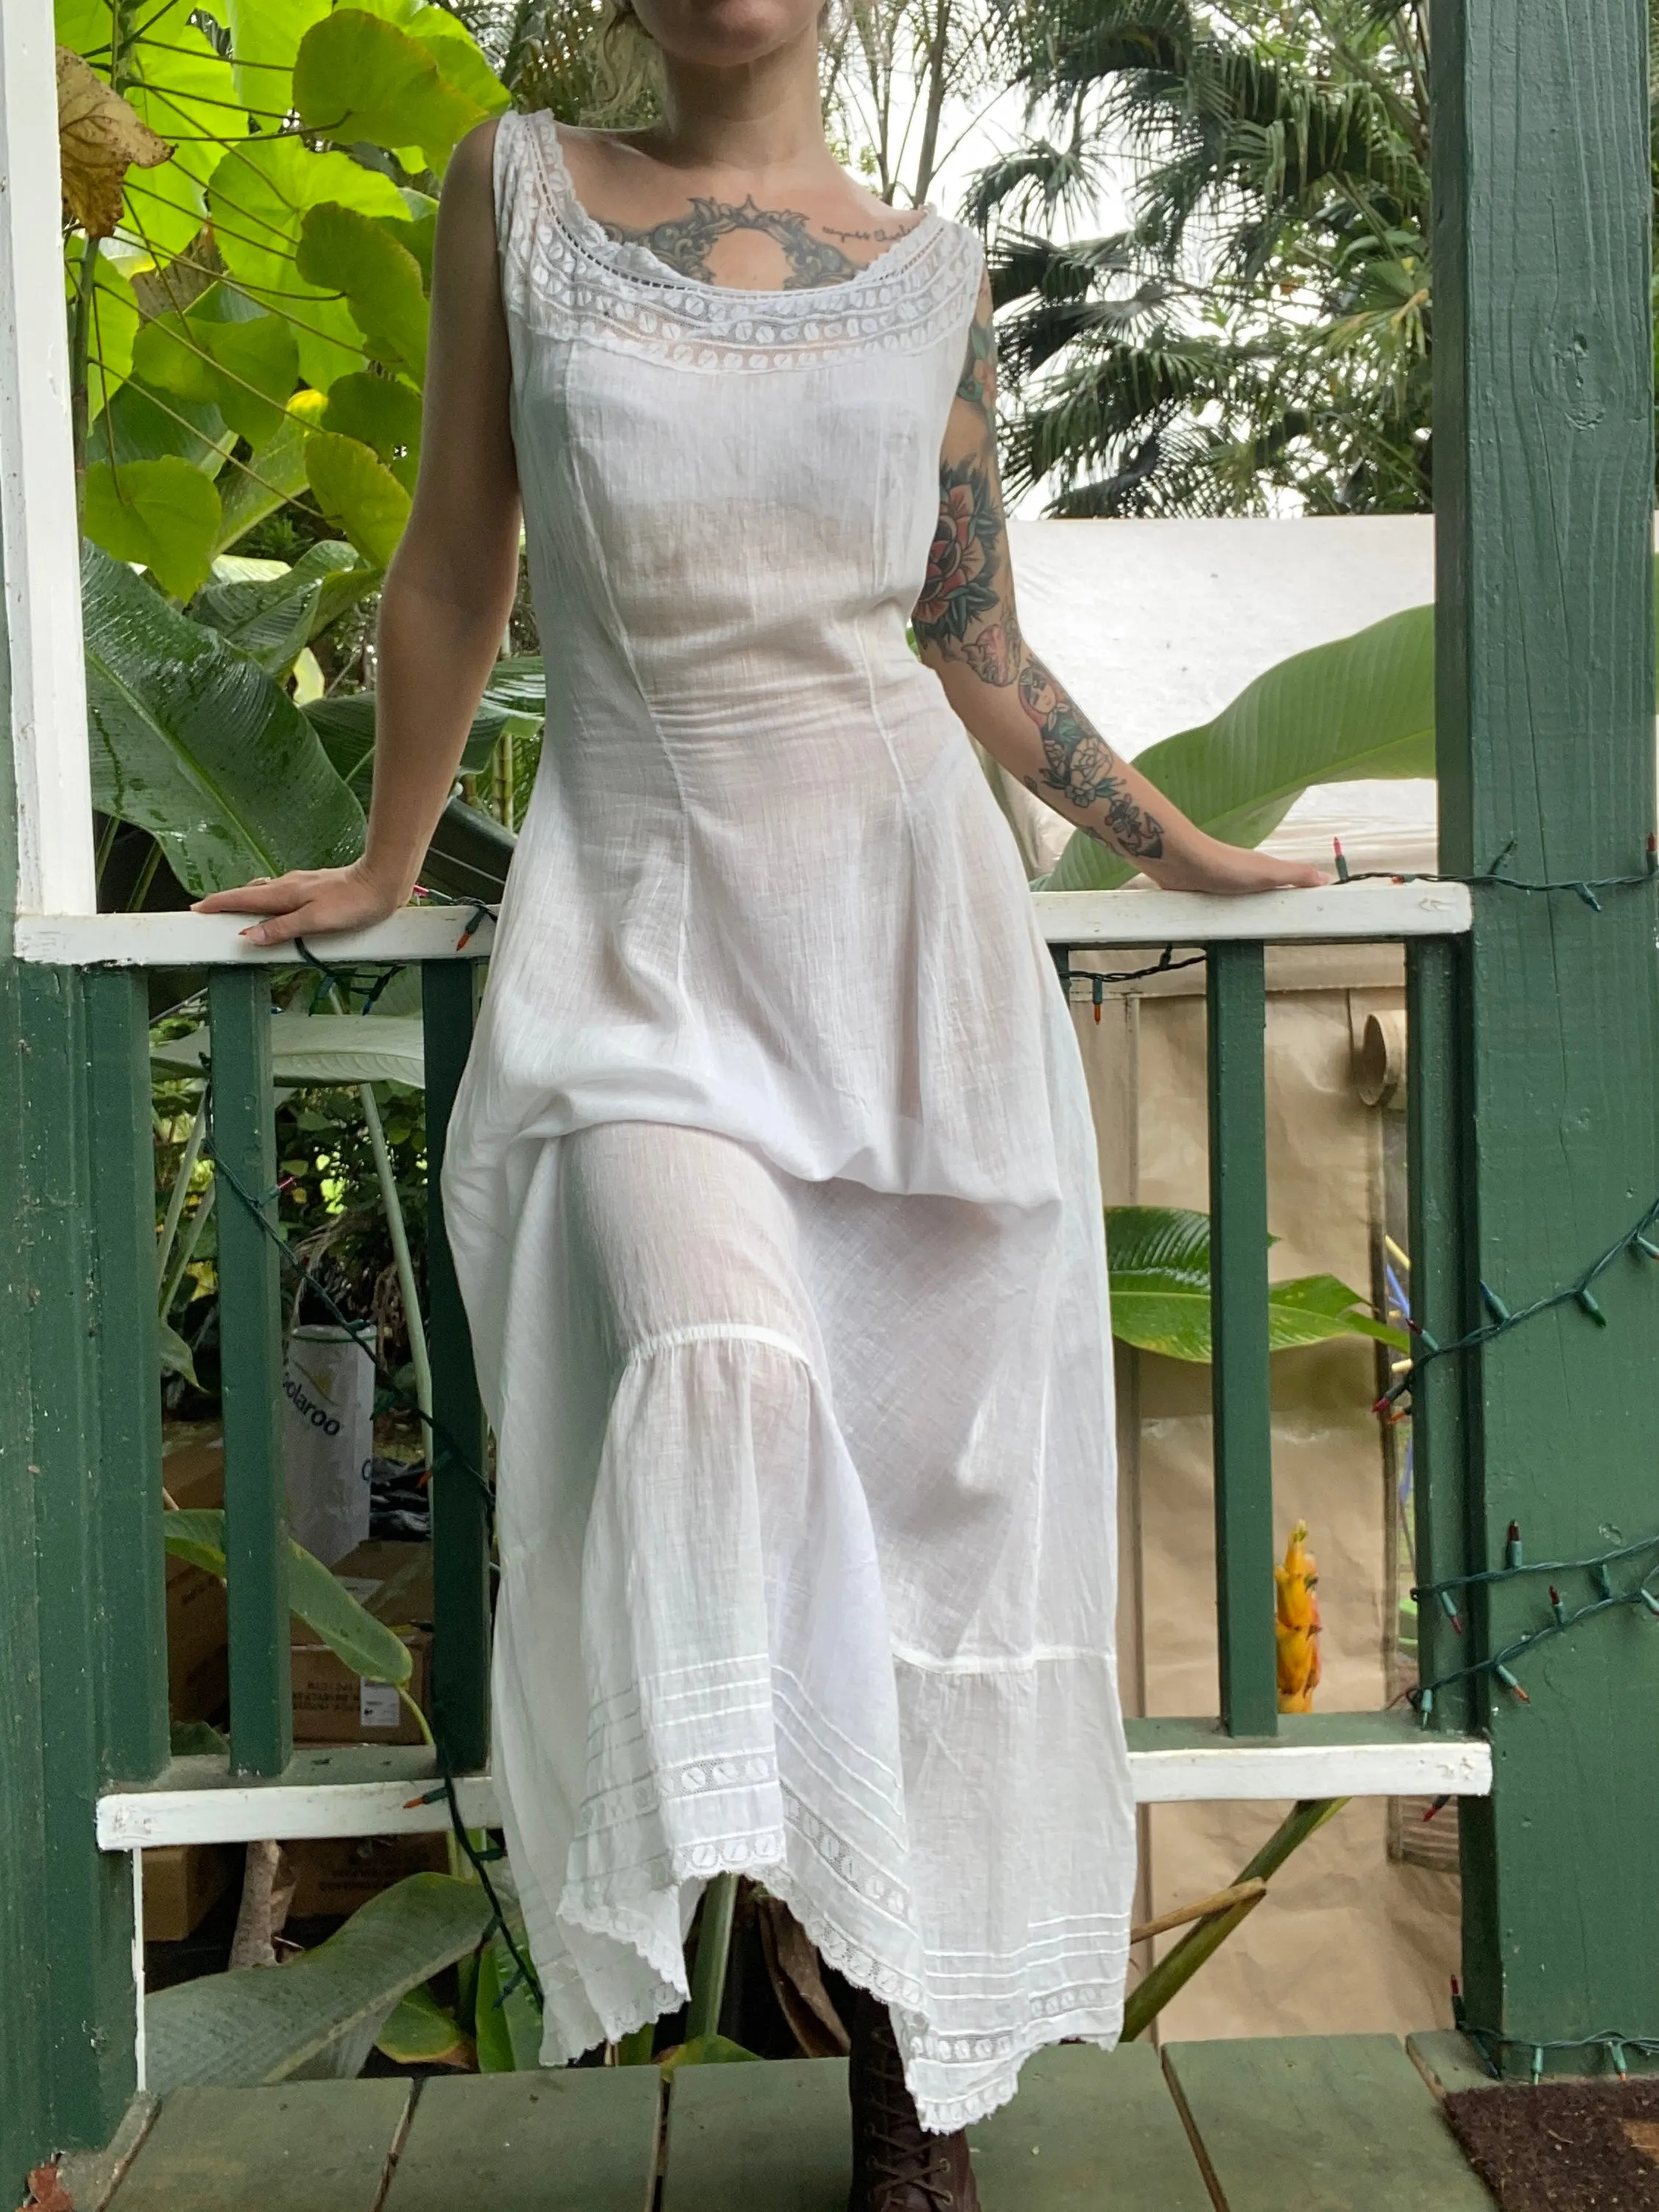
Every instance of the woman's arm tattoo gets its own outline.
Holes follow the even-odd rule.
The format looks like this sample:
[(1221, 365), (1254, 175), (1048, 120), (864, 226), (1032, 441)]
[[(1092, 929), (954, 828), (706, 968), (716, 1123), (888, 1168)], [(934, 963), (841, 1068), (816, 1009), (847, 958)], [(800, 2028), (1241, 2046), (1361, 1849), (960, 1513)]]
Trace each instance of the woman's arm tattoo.
[(1054, 791), (1079, 813), (1099, 806), (1105, 811), (1106, 829), (1085, 822), (1085, 834), (1133, 858), (1154, 860), (1163, 855), (1163, 825), (1133, 798), (1122, 779), (1117, 757), (1039, 659), (1025, 653), (1018, 682), (1021, 703), (1040, 732), (1046, 766), (1042, 778), (1027, 777), (1027, 787), (1040, 794), (1042, 788)]
[(1023, 638), (1011, 599), (1004, 596), (1006, 565), (1006, 526), (988, 464), (974, 459), (943, 466), (939, 515), (913, 623), (919, 647), (968, 666), (981, 682), (1002, 690), (1017, 684), (1021, 706), (1039, 732), (1045, 763), (1042, 775), (1026, 777), (1027, 787), (1040, 796), (1051, 792), (1079, 814), (1103, 810), (1104, 824), (1085, 821), (1079, 825), (1090, 837), (1136, 860), (1156, 860), (1164, 853), (1164, 826), (1130, 794), (1115, 755)]

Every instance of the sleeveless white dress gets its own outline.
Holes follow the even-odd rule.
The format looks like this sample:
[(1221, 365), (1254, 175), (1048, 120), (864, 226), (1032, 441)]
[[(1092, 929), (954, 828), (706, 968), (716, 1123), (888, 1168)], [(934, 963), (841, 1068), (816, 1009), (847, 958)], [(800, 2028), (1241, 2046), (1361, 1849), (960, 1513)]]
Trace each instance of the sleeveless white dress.
[(1009, 2098), (1025, 2056), (1062, 2037), (1113, 2041), (1121, 2021), (1134, 1830), (1115, 1680), (1114, 1448), (1104, 1250), (1093, 1135), (1078, 1048), (1010, 837), (960, 723), (905, 638), (938, 514), (939, 451), (981, 279), (977, 240), (932, 212), (849, 283), (781, 293), (732, 291), (680, 276), (641, 247), (614, 241), (576, 201), (549, 117), (503, 117), (495, 150), (497, 222), (531, 578), (548, 672), (545, 739), (444, 1165), (443, 1198), (498, 1453), (501, 1585), (495, 1660), (495, 1759), (512, 1863), (544, 1994), (547, 2063), (623, 2035), (684, 1999), (682, 1934), (708, 1877), (735, 1869), (787, 1902), (832, 1966), (888, 2001), (924, 2124), (953, 2129)]

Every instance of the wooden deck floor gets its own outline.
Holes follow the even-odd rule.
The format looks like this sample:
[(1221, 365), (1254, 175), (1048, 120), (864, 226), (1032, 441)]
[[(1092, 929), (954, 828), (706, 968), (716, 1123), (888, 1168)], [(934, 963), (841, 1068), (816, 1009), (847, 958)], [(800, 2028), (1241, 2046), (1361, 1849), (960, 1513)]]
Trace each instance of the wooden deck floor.
[[(643, 2212), (659, 2201), (660, 2212), (846, 2212), (848, 2128), (843, 2063), (819, 2061), (687, 2069), (665, 2094), (654, 2069), (586, 2069), (529, 2075), (301, 2083), (257, 2090), (183, 2089), (165, 2101), (137, 2147), (96, 2179), (94, 2160), (64, 2176), (83, 2212)], [(1463, 2161), (1419, 2067), (1393, 2037), (1360, 2036), (1175, 2044), (1160, 2055), (1139, 2044), (1109, 2056), (1085, 2047), (1054, 2048), (1028, 2063), (1017, 2101), (970, 2132), (984, 2212), (1492, 2212), (1490, 2197)], [(1456, 2071), (1455, 2038), (1433, 2036), (1413, 2046), (1443, 2078)]]

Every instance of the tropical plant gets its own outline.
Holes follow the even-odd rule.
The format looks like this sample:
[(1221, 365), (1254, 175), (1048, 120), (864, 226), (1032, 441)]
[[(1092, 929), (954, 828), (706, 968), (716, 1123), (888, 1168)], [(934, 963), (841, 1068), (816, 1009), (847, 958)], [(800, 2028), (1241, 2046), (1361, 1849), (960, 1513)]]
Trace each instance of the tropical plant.
[[(65, 191), (65, 278), (86, 563), (85, 619), (100, 865), (135, 906), (171, 879), (191, 895), (258, 873), (349, 858), (361, 842), (363, 748), (353, 733), (372, 720), (372, 698), (343, 732), (338, 694), (360, 686), (369, 664), (365, 611), (406, 519), (418, 453), (436, 186), (456, 140), (507, 102), (507, 91), (458, 17), (423, 1), (228, 0), (216, 15), (177, 0), (58, 0), (60, 137)], [(476, 776), (507, 735), (540, 718), (485, 710), (463, 767)], [(118, 853), (126, 825), (156, 842), (148, 864)], [(468, 830), (452, 809), (429, 872), (441, 888), (445, 837)], [(458, 871), (465, 890), (481, 881), (476, 853)]]
[[(1113, 1331), (1121, 1340), (1172, 1358), (1206, 1364), (1212, 1357), (1210, 1316), (1212, 1279), (1210, 1221), (1205, 1214), (1176, 1207), (1120, 1206), (1106, 1210)], [(1268, 1285), (1269, 1347), (1275, 1352), (1311, 1345), (1344, 1335), (1363, 1336), (1405, 1350), (1408, 1341), (1402, 1330), (1375, 1318), (1360, 1296), (1333, 1275), (1325, 1273)]]
[[(993, 260), (1006, 375), (1017, 398), (1008, 427), (1008, 477), (1016, 491), (1043, 484), (1056, 514), (1254, 514), (1289, 503), (1314, 513), (1411, 512), (1431, 505), (1427, 32), (1422, 0), (1059, 0), (1023, 53), (1021, 75), (1046, 129), (976, 179), (969, 211), (999, 228)], [(1063, 241), (1046, 234), (1058, 213), (1085, 204), (1090, 167), (1109, 146), (1135, 164), (1133, 227), (1119, 235)]]
[(1317, 1563), (1307, 1549), (1308, 1523), (1298, 1519), (1291, 1532), (1283, 1564), (1274, 1567), (1276, 1662), (1279, 1711), (1289, 1714), (1311, 1711), (1314, 1694), (1322, 1677), (1319, 1638), (1322, 1626), (1316, 1590)]

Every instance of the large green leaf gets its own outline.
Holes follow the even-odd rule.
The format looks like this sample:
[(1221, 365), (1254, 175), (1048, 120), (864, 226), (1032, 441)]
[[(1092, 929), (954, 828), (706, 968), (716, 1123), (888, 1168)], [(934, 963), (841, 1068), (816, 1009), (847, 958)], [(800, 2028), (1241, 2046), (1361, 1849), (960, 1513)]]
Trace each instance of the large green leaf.
[(288, 106), (292, 69), (304, 34), (329, 11), (331, 0), (226, 0), (224, 13), (231, 34), (234, 72), (239, 93), (252, 112), (256, 128), (268, 131), (279, 126), (274, 112)]
[(295, 266), (307, 281), (343, 295), (374, 358), (406, 371), (418, 385), (424, 378), (428, 312), (418, 262), (385, 224), (355, 210), (329, 202), (307, 210), (302, 223)]
[(406, 383), (389, 376), (365, 372), (341, 377), (331, 386), (320, 428), (354, 439), (369, 447), (412, 495), (415, 487), (421, 441), (422, 410), (420, 396)]
[[(346, 1085), (392, 1081), (416, 1090), (424, 1085), (423, 1024), (421, 1013), (381, 1013), (382, 998), (370, 1019), (361, 1014), (310, 1013), (292, 1008), (273, 1014), (270, 1026), (274, 1082), (289, 1085)], [(210, 1031), (204, 1025), (152, 1045), (151, 1060), (158, 1066), (199, 1072), (209, 1061), (210, 1045)]]
[(401, 537), (411, 506), (410, 494), (369, 447), (356, 440), (327, 431), (312, 433), (306, 443), (306, 467), (312, 489), (323, 514), (343, 531), (366, 559), (382, 568), (389, 562)]
[(215, 580), (198, 594), (190, 611), (195, 618), (211, 627), (275, 676), (286, 672), (307, 640), (373, 587), (378, 574), (348, 545), (338, 541), (323, 541), (310, 547), (298, 562), (272, 575), (237, 574), (238, 568), (268, 565), (240, 562), (232, 556), (215, 562)]
[(328, 761), (313, 728), (284, 691), (252, 660), (207, 629), (170, 607), (151, 586), (91, 545), (82, 559), (82, 597), (94, 805), (102, 811), (137, 823), (156, 836), (176, 876), (195, 895), (244, 883), (252, 875), (349, 863), (362, 848), (363, 811)]
[[(375, 723), (375, 693), (356, 692), (309, 701), (303, 710), (316, 729), (334, 766), (366, 804), (369, 795)], [(507, 714), (487, 696), (474, 716), (459, 764), (463, 773), (477, 774), (484, 770), (504, 731), (520, 726), (520, 718)]]
[[(136, 294), (127, 276), (106, 253), (96, 255), (87, 371), (88, 418), (95, 421), (131, 374), (134, 345), (139, 330), (140, 311)], [(65, 287), (72, 293), (78, 284), (85, 242), (77, 235), (71, 237), (66, 247)]]
[[(368, 1680), (401, 1685), (410, 1679), (412, 1663), (408, 1646), (386, 1625), (374, 1618), (320, 1560), (290, 1540), (289, 1569), (289, 1607), (350, 1670)], [(221, 1509), (170, 1510), (162, 1516), (165, 1546), (168, 1553), (223, 1580), (226, 1577), (225, 1516)]]
[(489, 1922), (490, 1907), (481, 1885), (434, 1872), (408, 1876), (363, 1905), (332, 1937), (279, 1968), (258, 1967), (202, 1977), (149, 1996), (145, 2006), (149, 2087), (162, 2097), (186, 2083), (257, 2087), (296, 2079), (356, 2075), (400, 1997), (475, 1948)]
[(155, 395), (132, 380), (123, 383), (92, 428), (88, 441), (88, 456), (121, 468), (132, 462), (176, 457), (214, 478), (222, 473), (236, 440), (215, 404)]
[(485, 108), (448, 80), (427, 47), (392, 24), (358, 8), (344, 8), (321, 21), (306, 33), (296, 58), (293, 81), (294, 103), (307, 129), (340, 143), (363, 140), (393, 149), (418, 143), (432, 167), (441, 168), (458, 138), (485, 117)]
[(179, 457), (131, 461), (116, 469), (106, 462), (93, 463), (85, 474), (82, 523), (88, 538), (118, 560), (148, 567), (169, 593), (183, 599), (196, 591), (208, 574), (222, 514), (219, 495), (210, 477)]
[(149, 321), (140, 334), (134, 349), (133, 373), (151, 389), (216, 407), (226, 422), (257, 451), (278, 435), (286, 420), (286, 404), (297, 379), (297, 347), (293, 327), (282, 316), (263, 313), (250, 319), (224, 319), (199, 307), (185, 314), (168, 313)]
[(443, 2008), (428, 1988), (422, 1984), (404, 1993), (375, 2039), (375, 2048), (399, 2064), (453, 2065), (470, 2070), (476, 2059), (471, 2041), (450, 2013)]
[[(1122, 1341), (1181, 1360), (1207, 1363), (1211, 1358), (1210, 1299), (1212, 1281), (1209, 1218), (1188, 1209), (1127, 1206), (1108, 1209), (1107, 1228), (1113, 1331)], [(1332, 1275), (1321, 1274), (1268, 1286), (1269, 1345), (1274, 1352), (1318, 1343), (1344, 1334), (1371, 1338), (1405, 1349), (1404, 1333), (1376, 1320), (1359, 1295)]]
[[(501, 1935), (498, 1931), (481, 1953), (476, 1984), (474, 2031), (478, 2067), (481, 2072), (532, 2070), (538, 2066), (542, 2032), (541, 2016), (528, 1986), (519, 1979), (512, 1956)], [(525, 1940), (520, 1924), (515, 1924), (514, 1939), (522, 1951)]]
[(403, 222), (409, 210), (392, 180), (338, 152), (314, 152), (295, 137), (251, 138), (226, 155), (213, 173), (207, 192), (218, 249), (233, 278), (261, 306), (289, 317), (294, 326), (301, 374), (315, 388), (325, 391), (336, 377), (364, 366), (361, 335), (343, 300), (302, 277), (295, 264), (303, 218), (311, 207), (331, 201), (367, 215)]
[[(1358, 779), (1431, 776), (1434, 773), (1433, 609), (1408, 609), (1352, 635), (1297, 654), (1266, 671), (1209, 723), (1165, 739), (1137, 756), (1135, 765), (1200, 827), (1228, 842), (1250, 846), (1271, 832), (1301, 793), (1311, 786)], [(1068, 890), (1109, 888), (1132, 875), (1134, 866), (1079, 832), (1072, 837), (1042, 887)]]
[(223, 552), (278, 507), (307, 489), (304, 443), (319, 420), (325, 404), (323, 394), (312, 391), (297, 393), (287, 410), (284, 422), (273, 441), (259, 453), (256, 475), (240, 470), (229, 471), (221, 489), (225, 515), (215, 552)]

